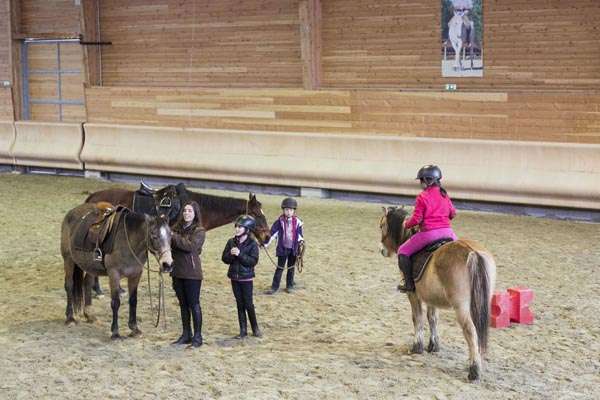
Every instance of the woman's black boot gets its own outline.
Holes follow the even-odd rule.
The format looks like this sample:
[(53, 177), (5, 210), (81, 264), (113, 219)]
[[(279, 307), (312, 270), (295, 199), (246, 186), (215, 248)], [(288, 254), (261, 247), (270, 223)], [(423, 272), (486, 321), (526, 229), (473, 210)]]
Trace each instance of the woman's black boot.
[(171, 343), (177, 345), (187, 344), (191, 343), (191, 336), (190, 315), (190, 311), (188, 307), (180, 306), (181, 317), (182, 323), (182, 335), (175, 341)]
[(195, 304), (192, 308), (192, 317), (193, 321), (194, 335), (191, 341), (193, 347), (200, 347), (203, 343), (201, 331), (202, 327), (202, 314), (200, 304)]

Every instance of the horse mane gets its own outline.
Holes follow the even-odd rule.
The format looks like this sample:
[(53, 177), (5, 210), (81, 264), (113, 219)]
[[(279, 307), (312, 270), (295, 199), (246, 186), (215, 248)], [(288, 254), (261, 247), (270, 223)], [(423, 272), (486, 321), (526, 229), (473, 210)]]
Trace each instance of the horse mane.
[(388, 228), (388, 232), (393, 241), (397, 245), (399, 245), (406, 241), (413, 233), (409, 230), (404, 231), (403, 224), (404, 221), (408, 215), (408, 211), (403, 208), (399, 207), (388, 207), (387, 220)]

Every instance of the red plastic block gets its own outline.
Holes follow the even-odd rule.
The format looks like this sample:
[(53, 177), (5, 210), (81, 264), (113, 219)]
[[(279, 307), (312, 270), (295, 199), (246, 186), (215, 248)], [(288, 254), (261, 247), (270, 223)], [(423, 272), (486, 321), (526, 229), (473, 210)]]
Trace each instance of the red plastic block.
[(532, 289), (524, 287), (515, 287), (507, 289), (510, 296), (510, 301), (511, 305), (510, 310), (510, 320), (522, 324), (533, 324), (534, 317), (533, 314), (529, 308), (530, 304), (533, 300), (534, 296)]
[(510, 326), (510, 318), (511, 306), (510, 297), (509, 293), (505, 292), (495, 292), (492, 297), (491, 304), (491, 326), (494, 328), (504, 328)]

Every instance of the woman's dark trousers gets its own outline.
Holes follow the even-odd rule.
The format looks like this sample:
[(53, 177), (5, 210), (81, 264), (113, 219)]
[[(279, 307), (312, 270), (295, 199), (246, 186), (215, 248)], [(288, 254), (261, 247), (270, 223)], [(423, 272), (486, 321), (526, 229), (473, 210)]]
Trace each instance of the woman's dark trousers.
[[(173, 343), (178, 344), (183, 344), (190, 343), (195, 347), (202, 345), (202, 336), (201, 332), (202, 326), (202, 313), (200, 305), (200, 293), (202, 280), (184, 279), (173, 277), (173, 288), (177, 296), (179, 302), (182, 322), (182, 334), (180, 338)], [(190, 322), (190, 313), (193, 324), (193, 337)]]

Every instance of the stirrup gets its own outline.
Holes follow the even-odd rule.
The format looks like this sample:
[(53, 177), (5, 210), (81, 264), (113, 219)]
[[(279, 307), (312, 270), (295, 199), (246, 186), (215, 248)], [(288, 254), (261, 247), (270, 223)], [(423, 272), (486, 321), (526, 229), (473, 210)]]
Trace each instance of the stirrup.
[(95, 248), (94, 251), (94, 261), (101, 262), (103, 261), (103, 254), (100, 248)]
[(415, 291), (415, 287), (409, 288), (406, 281), (403, 281), (405, 282), (401, 283), (397, 286), (397, 290), (403, 293), (413, 292)]

